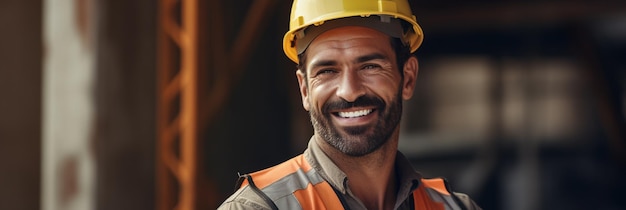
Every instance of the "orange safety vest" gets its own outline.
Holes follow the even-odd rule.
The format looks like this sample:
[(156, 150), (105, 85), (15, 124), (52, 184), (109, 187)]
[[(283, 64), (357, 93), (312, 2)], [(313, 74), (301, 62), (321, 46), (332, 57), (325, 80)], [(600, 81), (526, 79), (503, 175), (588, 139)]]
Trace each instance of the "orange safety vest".
[[(272, 209), (343, 209), (348, 206), (326, 180), (324, 180), (310, 165), (305, 159), (302, 154), (273, 167), (260, 171), (240, 176), (240, 187), (248, 186), (267, 202)], [(418, 188), (413, 191), (414, 209), (425, 210), (435, 210), (464, 209), (464, 205), (459, 205), (460, 201), (447, 189), (445, 181), (439, 177), (435, 179), (422, 179)]]

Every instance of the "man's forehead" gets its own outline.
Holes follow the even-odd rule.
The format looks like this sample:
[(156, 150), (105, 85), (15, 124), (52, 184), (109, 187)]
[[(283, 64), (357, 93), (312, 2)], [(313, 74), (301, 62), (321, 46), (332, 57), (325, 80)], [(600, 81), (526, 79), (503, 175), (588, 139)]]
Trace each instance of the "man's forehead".
[(386, 35), (366, 28), (363, 29), (365, 30), (346, 28), (347, 33), (343, 30), (337, 30), (320, 37), (311, 44), (305, 55), (307, 58), (304, 59), (307, 69), (311, 70), (316, 67), (323, 66), (331, 66), (338, 65), (342, 63), (349, 63), (354, 64), (366, 62), (373, 60), (391, 60), (393, 56), (393, 50), (391, 46), (390, 38)]
[(344, 26), (342, 27), (336, 28), (326, 31), (315, 38), (311, 43), (312, 45), (321, 40), (326, 41), (345, 41), (353, 39), (384, 39), (389, 40), (389, 36), (383, 33), (373, 29), (365, 27), (359, 26)]
[(353, 26), (344, 27), (333, 29), (321, 34), (312, 42), (307, 51), (307, 57), (311, 58), (322, 57), (331, 57), (340, 54), (358, 56), (361, 54), (384, 53), (379, 51), (391, 50), (390, 37), (385, 34), (369, 28)]

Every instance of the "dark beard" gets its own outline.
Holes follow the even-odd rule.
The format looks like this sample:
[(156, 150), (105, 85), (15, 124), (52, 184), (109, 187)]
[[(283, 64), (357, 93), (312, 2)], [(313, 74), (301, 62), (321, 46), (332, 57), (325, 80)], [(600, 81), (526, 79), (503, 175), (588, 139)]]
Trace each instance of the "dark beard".
[[(389, 106), (386, 105), (382, 99), (374, 96), (365, 95), (360, 97), (353, 102), (348, 102), (342, 99), (329, 101), (322, 106), (322, 114), (318, 113), (315, 109), (311, 109), (310, 115), (313, 126), (318, 135), (329, 144), (343, 153), (350, 156), (359, 157), (369, 154), (378, 149), (388, 141), (397, 127), (401, 119), (402, 107), (401, 88), (398, 93)], [(347, 127), (343, 130), (346, 134), (342, 135), (332, 123), (331, 118), (331, 113), (327, 110), (332, 110), (343, 109), (353, 107), (363, 107), (365, 106), (374, 106), (378, 114), (378, 119), (375, 125), (368, 125)]]

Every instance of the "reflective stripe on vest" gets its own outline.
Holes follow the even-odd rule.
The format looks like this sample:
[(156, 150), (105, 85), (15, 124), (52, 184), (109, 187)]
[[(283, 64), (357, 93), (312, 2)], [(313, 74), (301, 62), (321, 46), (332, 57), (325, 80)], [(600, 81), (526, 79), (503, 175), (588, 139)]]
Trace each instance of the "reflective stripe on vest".
[(432, 179), (421, 179), (421, 184), (417, 189), (413, 191), (414, 205), (414, 209), (422, 209), (445, 210), (459, 210), (463, 209), (454, 199), (453, 195), (448, 191), (444, 180), (440, 178), (436, 178)]
[[(303, 155), (299, 155), (285, 162), (273, 167), (250, 174), (252, 177), (256, 186), (264, 192), (275, 204), (280, 209), (337, 209), (342, 207), (340, 200), (335, 194), (330, 184), (323, 179), (309, 164), (305, 159)], [(242, 186), (247, 185), (247, 180), (242, 183)]]
[[(343, 206), (338, 196), (328, 182), (325, 181), (310, 165), (305, 159), (303, 155), (299, 155), (289, 160), (270, 168), (250, 174), (254, 182), (256, 187), (269, 197), (279, 209), (343, 209)], [(413, 191), (414, 209), (427, 210), (456, 210), (461, 209), (454, 200), (450, 192), (446, 188), (444, 179), (422, 179), (419, 187)], [(248, 180), (242, 182), (242, 187), (248, 185)]]

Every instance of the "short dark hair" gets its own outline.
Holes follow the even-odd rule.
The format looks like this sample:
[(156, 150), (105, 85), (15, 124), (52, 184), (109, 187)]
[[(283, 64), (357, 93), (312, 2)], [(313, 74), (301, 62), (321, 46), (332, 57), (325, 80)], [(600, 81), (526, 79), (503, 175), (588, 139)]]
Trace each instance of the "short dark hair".
[[(403, 72), (404, 64), (412, 55), (410, 51), (410, 46), (404, 43), (398, 38), (390, 37), (390, 42), (391, 46), (395, 53), (396, 57), (396, 62), (402, 79), (404, 77)], [(297, 68), (303, 72), (305, 76), (305, 82), (307, 79), (307, 70), (305, 65), (306, 61), (307, 50), (303, 51), (305, 52), (298, 54), (298, 61)]]

